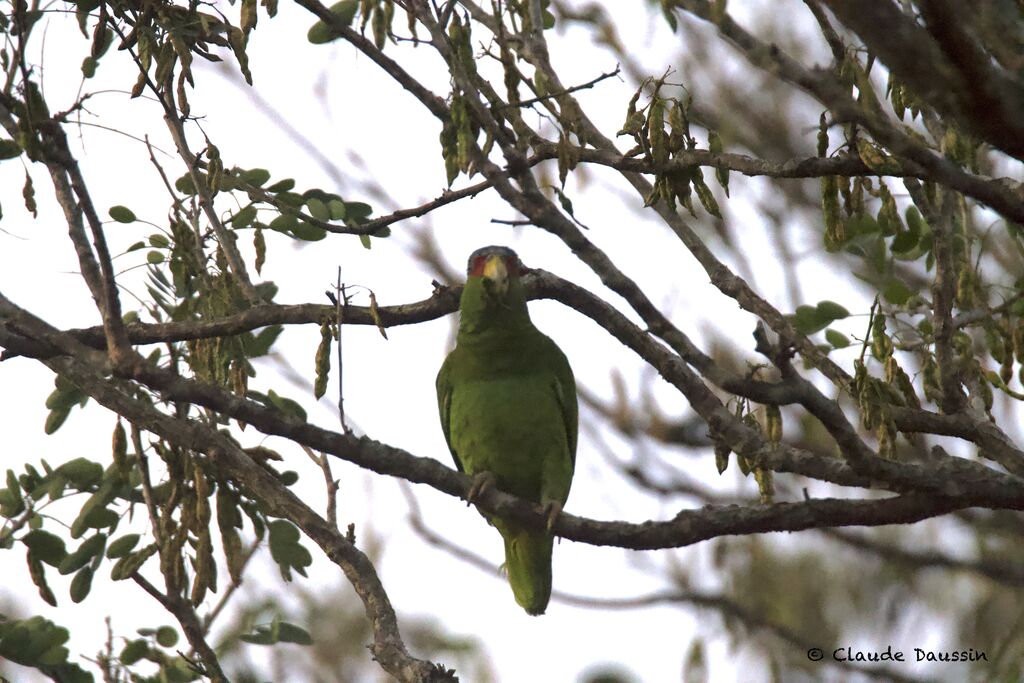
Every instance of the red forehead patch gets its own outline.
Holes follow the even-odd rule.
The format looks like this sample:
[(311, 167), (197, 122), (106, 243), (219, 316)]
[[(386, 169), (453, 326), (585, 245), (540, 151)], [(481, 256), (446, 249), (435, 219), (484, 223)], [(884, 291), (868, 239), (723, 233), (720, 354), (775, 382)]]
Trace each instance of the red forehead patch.
[(469, 271), (469, 275), (475, 277), (481, 277), (487, 260), (487, 255), (475, 255), (470, 264)]
[(468, 275), (472, 277), (482, 277), (485, 265), (489, 257), (496, 255), (502, 260), (507, 270), (510, 275), (522, 275), (522, 269), (518, 257), (513, 253), (487, 252), (485, 253), (475, 253), (470, 260), (468, 271)]

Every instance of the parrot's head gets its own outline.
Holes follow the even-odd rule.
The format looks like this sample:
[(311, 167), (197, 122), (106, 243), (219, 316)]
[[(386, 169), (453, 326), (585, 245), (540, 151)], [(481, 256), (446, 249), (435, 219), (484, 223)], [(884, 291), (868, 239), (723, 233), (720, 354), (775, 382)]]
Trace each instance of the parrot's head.
[(467, 274), (469, 278), (480, 278), (480, 282), (487, 294), (498, 300), (503, 300), (507, 295), (512, 284), (518, 284), (519, 277), (526, 270), (516, 253), (508, 247), (492, 245), (478, 249), (472, 253), (468, 261)]
[(525, 293), (520, 277), (528, 270), (513, 250), (503, 246), (487, 246), (474, 251), (470, 256), (467, 267), (467, 282), (462, 295), (460, 307), (461, 315), (460, 330), (467, 332), (480, 331), (490, 328), (503, 329), (510, 325), (529, 324)]

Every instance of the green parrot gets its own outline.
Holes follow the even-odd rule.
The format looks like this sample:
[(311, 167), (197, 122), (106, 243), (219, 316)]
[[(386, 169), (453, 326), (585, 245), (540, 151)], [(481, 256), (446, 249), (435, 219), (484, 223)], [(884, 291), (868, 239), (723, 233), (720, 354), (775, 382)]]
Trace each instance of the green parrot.
[(490, 246), (476, 250), (469, 258), (468, 279), (461, 297), (457, 343), (437, 374), (436, 386), (441, 425), (457, 468), (474, 478), (468, 497), (471, 502), (490, 486), (542, 505), (548, 520), (547, 529), (528, 528), (504, 518), (486, 515), (504, 539), (507, 575), (517, 603), (533, 616), (544, 613), (551, 594), (553, 536), (550, 531), (568, 496), (574, 471), (578, 424), (578, 407), (574, 376), (564, 352), (531, 322), (520, 276), (526, 271), (515, 252), (506, 247)]

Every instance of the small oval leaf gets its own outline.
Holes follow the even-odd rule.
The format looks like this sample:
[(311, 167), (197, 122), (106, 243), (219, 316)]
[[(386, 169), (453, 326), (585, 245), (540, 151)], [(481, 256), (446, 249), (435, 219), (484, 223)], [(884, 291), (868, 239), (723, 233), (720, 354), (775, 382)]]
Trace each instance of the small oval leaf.
[(111, 218), (120, 223), (128, 224), (136, 221), (137, 219), (134, 213), (125, 206), (118, 205), (110, 208), (108, 212)]

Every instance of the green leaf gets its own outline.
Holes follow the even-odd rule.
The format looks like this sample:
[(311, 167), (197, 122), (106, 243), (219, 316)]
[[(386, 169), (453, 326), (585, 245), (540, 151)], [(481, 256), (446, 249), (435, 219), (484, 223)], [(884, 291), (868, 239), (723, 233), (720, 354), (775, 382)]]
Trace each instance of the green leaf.
[(331, 213), (327, 205), (319, 199), (315, 198), (310, 198), (305, 202), (310, 215), (318, 220), (324, 221), (326, 222), (331, 220)]
[(880, 232), (881, 227), (876, 219), (869, 214), (863, 213), (851, 216), (846, 222), (845, 231), (848, 239), (854, 236), (860, 235), (871, 234)]
[(274, 343), (283, 330), (283, 326), (279, 325), (274, 325), (264, 328), (254, 335), (250, 335), (243, 338), (243, 347), (247, 357), (259, 357), (267, 354)]
[(345, 202), (346, 212), (346, 222), (350, 224), (360, 224), (366, 220), (372, 213), (372, 207), (366, 203), (360, 202)]
[(295, 543), (284, 547), (281, 557), (285, 560), (280, 564), (286, 564), (305, 575), (304, 568), (312, 565), (312, 556), (308, 549), (299, 543)]
[(329, 212), (332, 220), (345, 220), (347, 213), (346, 207), (344, 202), (338, 199), (331, 199), (328, 203)]
[(108, 212), (111, 218), (120, 223), (128, 224), (137, 221), (135, 214), (125, 206), (117, 205), (110, 208)]
[(825, 328), (833, 319), (823, 314), (815, 307), (803, 305), (797, 308), (791, 319), (798, 333), (808, 335), (819, 331)]
[(67, 554), (64, 540), (53, 534), (41, 529), (30, 531), (20, 539), (39, 560), (54, 567), (58, 567)]
[(102, 533), (96, 533), (81, 543), (78, 549), (67, 555), (57, 568), (60, 574), (67, 575), (77, 571), (86, 565), (97, 555), (101, 553), (106, 542), (106, 535)]
[(268, 524), (269, 538), (272, 554), (275, 547), (281, 548), (283, 544), (292, 544), (297, 543), (300, 537), (299, 530), (291, 523), (285, 520), (273, 520)]
[(894, 278), (887, 281), (883, 286), (881, 292), (884, 299), (894, 305), (900, 306), (906, 303), (913, 294), (913, 291), (899, 279)]
[(147, 262), (152, 265), (156, 265), (164, 262), (165, 258), (164, 254), (158, 251), (148, 251), (146, 258)]
[(266, 395), (254, 390), (248, 391), (248, 397), (261, 403), (267, 406), (274, 407), (286, 414), (302, 421), (306, 421), (306, 413), (299, 403), (292, 400), (281, 396), (270, 389)]
[(95, 74), (96, 69), (98, 65), (98, 61), (94, 58), (88, 55), (83, 61), (81, 65), (81, 70), (85, 79), (91, 79)]
[(849, 311), (842, 306), (829, 300), (825, 300), (818, 303), (816, 307), (818, 313), (833, 320), (846, 318), (850, 315)]
[(268, 228), (282, 233), (289, 234), (298, 226), (299, 220), (295, 215), (284, 213), (276, 217), (269, 223)]
[(111, 543), (107, 549), (106, 556), (111, 559), (118, 559), (127, 556), (135, 547), (141, 538), (140, 534), (132, 533), (123, 536)]
[(131, 577), (134, 573), (142, 567), (149, 558), (157, 552), (157, 547), (155, 543), (149, 545), (138, 551), (125, 556), (119, 559), (111, 570), (111, 578), (116, 581), (124, 580)]
[(149, 643), (144, 639), (140, 638), (127, 643), (122, 650), (119, 656), (122, 665), (129, 666), (137, 662), (149, 652)]
[(917, 246), (918, 242), (918, 235), (912, 231), (908, 230), (896, 235), (890, 246), (890, 250), (895, 254), (907, 254)]
[(156, 633), (156, 642), (163, 647), (168, 648), (173, 647), (178, 642), (179, 638), (177, 630), (170, 626), (161, 626)]
[(5, 160), (18, 157), (22, 154), (22, 149), (18, 143), (13, 140), (0, 140), (0, 160)]
[(104, 470), (102, 466), (83, 457), (79, 457), (65, 463), (57, 468), (55, 471), (61, 474), (70, 482), (81, 489), (85, 489), (97, 483), (102, 479)]
[(67, 418), (70, 412), (70, 407), (66, 408), (56, 409), (50, 412), (44, 424), (44, 432), (48, 435), (55, 433), (63, 424)]
[(272, 302), (278, 291), (278, 287), (271, 281), (262, 281), (254, 287), (260, 301), (265, 302)]
[(369, 235), (363, 234), (358, 235), (358, 236), (363, 247), (368, 250), (372, 248), (372, 244)]
[(25, 666), (38, 668), (43, 667), (47, 668), (46, 677), (66, 683), (93, 683), (94, 678), (76, 665), (67, 664), (68, 649), (62, 645), (69, 640), (69, 631), (41, 617), (37, 616), (22, 620), (0, 620), (0, 657)]
[[(330, 11), (337, 17), (337, 21), (346, 26), (350, 26), (358, 9), (360, 0), (342, 0), (331, 6)], [(318, 21), (308, 31), (307, 38), (311, 44), (324, 44), (332, 41), (339, 37), (329, 25), (322, 21)]]
[(192, 177), (190, 173), (188, 173), (178, 178), (175, 182), (175, 189), (186, 195), (196, 195), (196, 188)]
[(230, 220), (233, 227), (237, 229), (243, 228), (248, 226), (254, 221), (257, 216), (257, 209), (255, 205), (249, 205), (239, 210)]
[(265, 169), (259, 168), (255, 169), (243, 170), (240, 174), (241, 180), (253, 186), (260, 187), (270, 180), (270, 172)]
[(62, 382), (48, 397), (45, 404), (46, 407), (52, 410), (63, 409), (69, 409), (76, 404), (84, 405), (88, 398), (86, 394), (73, 385), (64, 385)]
[(291, 234), (296, 238), (303, 241), (320, 241), (326, 237), (327, 231), (317, 226), (308, 223), (304, 221), (299, 221), (297, 225), (291, 230)]
[(259, 625), (253, 633), (240, 635), (239, 639), (250, 644), (263, 645), (274, 645), (277, 641), (272, 631), (267, 625)]
[(154, 248), (161, 249), (167, 249), (170, 245), (170, 241), (164, 234), (156, 233), (149, 236), (148, 239), (149, 245)]
[(313, 640), (307, 631), (296, 625), (284, 621), (278, 623), (278, 638), (279, 642), (288, 642), (307, 646), (313, 644)]
[(41, 500), (43, 496), (49, 496), (52, 500), (56, 500), (62, 497), (67, 482), (63, 476), (50, 470), (50, 473), (38, 483), (37, 487), (30, 493), (31, 497), (36, 500)]
[(93, 570), (89, 567), (84, 567), (75, 575), (70, 585), (69, 592), (71, 598), (74, 603), (79, 603), (83, 601), (90, 591), (93, 574)]
[(279, 481), (286, 486), (290, 486), (297, 482), (299, 478), (298, 472), (293, 471), (289, 470), (281, 473), (278, 477)]
[(22, 513), (26, 509), (23, 497), (16, 490), (6, 489), (0, 489), (0, 516), (11, 518)]
[(295, 187), (295, 179), (288, 178), (279, 181), (266, 188), (268, 192), (275, 193), (290, 191)]
[[(104, 509), (116, 496), (116, 492), (120, 485), (120, 479), (115, 476), (107, 476), (102, 482), (99, 488), (83, 503), (78, 515), (71, 525), (71, 534), (74, 539), (81, 536), (88, 527), (93, 526), (90, 522), (98, 520), (89, 517), (94, 511)], [(55, 479), (63, 479), (60, 472), (55, 472)]]
[(831, 328), (825, 331), (825, 338), (834, 348), (839, 349), (845, 348), (849, 346), (851, 342), (847, 336)]
[(280, 192), (277, 197), (278, 201), (288, 206), (296, 208), (300, 207), (305, 204), (306, 198), (302, 195), (292, 192)]
[[(19, 479), (13, 469), (8, 469), (5, 476), (7, 487), (20, 496), (20, 487)], [(27, 492), (33, 488), (33, 485), (24, 487)], [(28, 465), (27, 464), (26, 469), (32, 466)]]
[(84, 519), (84, 525), (88, 528), (105, 528), (110, 527), (116, 524), (121, 517), (114, 511), (104, 507), (99, 507), (90, 511)]

